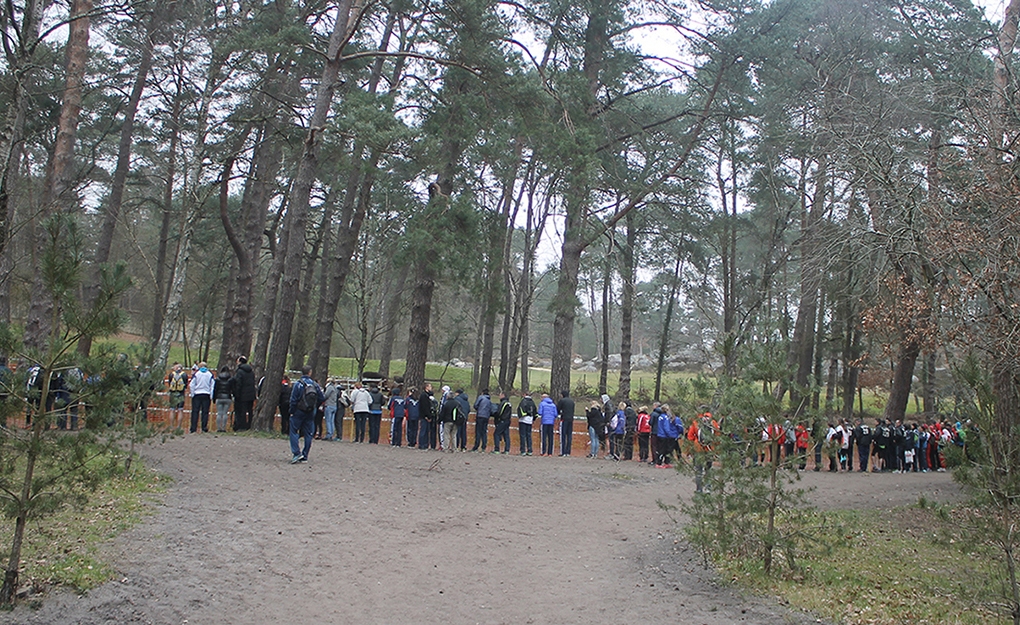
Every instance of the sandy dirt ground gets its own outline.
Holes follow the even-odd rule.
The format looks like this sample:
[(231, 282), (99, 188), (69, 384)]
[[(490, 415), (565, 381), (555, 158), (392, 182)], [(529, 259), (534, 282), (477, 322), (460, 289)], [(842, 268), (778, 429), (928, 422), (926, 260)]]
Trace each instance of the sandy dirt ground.
[[(24, 604), (0, 616), (0, 623), (208, 625), (225, 624), (503, 624), (678, 623), (695, 625), (816, 623), (816, 618), (739, 592), (719, 582), (677, 535), (678, 529), (657, 504), (691, 496), (694, 488), (688, 476), (634, 462), (429, 451), (316, 440), (307, 464), (291, 465), (286, 439), (211, 433), (187, 436), (143, 448), (148, 464), (174, 479), (155, 515), (108, 546), (108, 555), (120, 578), (83, 596), (59, 590), (47, 594), (38, 610)], [(802, 484), (816, 489), (812, 497), (822, 507), (888, 507), (916, 502), (919, 496), (944, 501), (961, 496), (948, 474), (871, 475), (806, 472)]]

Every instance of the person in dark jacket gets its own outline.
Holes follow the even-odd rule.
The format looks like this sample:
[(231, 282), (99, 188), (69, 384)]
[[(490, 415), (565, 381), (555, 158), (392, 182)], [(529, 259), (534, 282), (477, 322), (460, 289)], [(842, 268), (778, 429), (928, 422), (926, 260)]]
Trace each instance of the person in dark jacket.
[(475, 439), (472, 451), (477, 452), (480, 448), (482, 452), (486, 452), (488, 436), (488, 425), (493, 409), (493, 405), (489, 393), (489, 389), (486, 388), (479, 394), (474, 405), (476, 415), (475, 420)]
[(557, 404), (557, 410), (560, 420), (560, 456), (571, 456), (573, 429), (573, 424), (575, 412), (575, 402), (569, 395), (569, 390), (561, 390), (562, 397)]
[(624, 411), (625, 422), (624, 425), (624, 435), (622, 445), (622, 460), (633, 460), (634, 443), (637, 425), (637, 413), (634, 409), (630, 401), (627, 401)]
[[(508, 454), (510, 445), (510, 427), (512, 408), (508, 399), (505, 393), (501, 391), (498, 405), (493, 412), (493, 418), (495, 426), (494, 448), (493, 453), (500, 453), (501, 449), (503, 454)], [(502, 448), (501, 441), (503, 442)]]
[(443, 452), (453, 453), (457, 447), (455, 440), (458, 423), (467, 418), (460, 415), (463, 408), (462, 404), (453, 397), (444, 402), (439, 412), (438, 421), (442, 424), (443, 432)]
[(234, 422), (233, 427), (234, 431), (250, 430), (253, 411), (253, 407), (256, 396), (256, 389), (254, 372), (246, 357), (242, 356), (237, 359), (238, 365), (233, 377), (234, 414)]
[(384, 403), (384, 397), (377, 384), (373, 382), (370, 384), (369, 393), (371, 397), (371, 401), (369, 409), (368, 431), (368, 440), (369, 444), (378, 444), (380, 436), (382, 411)]
[(529, 456), (533, 455), (533, 438), (532, 433), (534, 420), (537, 416), (537, 407), (529, 393), (525, 393), (518, 405), (518, 421), (520, 448), (520, 455), (525, 455)]
[[(294, 385), (288, 402), (290, 415), (289, 423), (290, 427), (289, 436), (292, 456), (291, 464), (302, 462), (307, 462), (314, 432), (314, 418), (317, 411), (325, 400), (324, 394), (320, 387), (311, 377), (311, 366), (305, 365), (302, 369), (302, 377)], [(303, 450), (299, 448), (299, 440), (302, 436), (304, 440)], [(312, 397), (312, 401), (308, 402), (306, 396)]]
[(457, 438), (457, 447), (462, 451), (466, 451), (467, 439), (467, 423), (471, 408), (469, 397), (463, 389), (458, 389), (455, 399), (460, 405), (460, 410), (458, 414), (457, 430), (456, 434)]
[(231, 399), (233, 392), (234, 381), (228, 366), (222, 365), (214, 382), (214, 389), (213, 393), (216, 409), (216, 420), (217, 432), (226, 432), (229, 419), (229, 414), (231, 403)]
[(590, 442), (590, 453), (586, 456), (589, 458), (597, 458), (599, 451), (600, 432), (604, 426), (601, 406), (597, 401), (593, 401), (586, 414), (588, 430)]
[(418, 441), (418, 449), (425, 450), (430, 448), (435, 449), (437, 445), (438, 437), (438, 430), (437, 412), (435, 409), (431, 383), (426, 383), (422, 392), (418, 399), (419, 424)]

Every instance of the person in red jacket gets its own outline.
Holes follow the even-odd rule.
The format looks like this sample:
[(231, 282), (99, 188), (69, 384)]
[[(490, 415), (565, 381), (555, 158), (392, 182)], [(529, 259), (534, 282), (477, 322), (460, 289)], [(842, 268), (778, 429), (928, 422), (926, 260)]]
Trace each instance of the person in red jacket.
[(804, 422), (799, 422), (795, 429), (795, 452), (799, 462), (799, 469), (803, 471), (806, 467), (807, 456), (809, 445), (810, 435)]
[(639, 410), (637, 417), (637, 428), (639, 447), (639, 460), (642, 462), (647, 462), (649, 457), (649, 441), (651, 432), (650, 417), (646, 406), (642, 406)]

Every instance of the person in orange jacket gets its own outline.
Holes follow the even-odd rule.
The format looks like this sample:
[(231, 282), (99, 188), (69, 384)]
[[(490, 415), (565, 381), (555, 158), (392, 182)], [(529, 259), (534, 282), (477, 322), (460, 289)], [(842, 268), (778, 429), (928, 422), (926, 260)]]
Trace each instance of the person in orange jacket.
[(710, 487), (705, 483), (713, 464), (713, 454), (715, 450), (715, 442), (720, 433), (720, 427), (718, 421), (714, 419), (712, 413), (708, 411), (707, 407), (702, 407), (702, 412), (698, 414), (687, 431), (686, 435), (693, 447), (693, 464), (695, 472), (695, 480), (696, 492), (710, 492)]

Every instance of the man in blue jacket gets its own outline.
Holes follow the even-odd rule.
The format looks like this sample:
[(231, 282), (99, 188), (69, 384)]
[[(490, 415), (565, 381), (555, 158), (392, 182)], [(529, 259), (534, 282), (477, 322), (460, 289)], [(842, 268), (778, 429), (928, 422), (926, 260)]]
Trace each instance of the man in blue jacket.
[[(302, 369), (302, 377), (293, 385), (289, 402), (290, 414), (289, 424), (290, 430), (289, 435), (291, 451), (293, 456), (291, 464), (307, 462), (314, 431), (314, 417), (318, 408), (325, 400), (324, 394), (319, 386), (311, 377), (311, 366), (305, 365)], [(299, 439), (302, 435), (304, 439), (303, 450), (299, 448)]]
[(482, 390), (475, 403), (474, 408), (476, 413), (475, 432), (475, 441), (472, 451), (477, 452), (480, 448), (483, 453), (486, 452), (488, 436), (488, 424), (493, 408), (488, 388)]
[(555, 422), (558, 412), (556, 405), (548, 394), (543, 394), (538, 409), (538, 415), (541, 420), (541, 456), (551, 456), (553, 453)]

